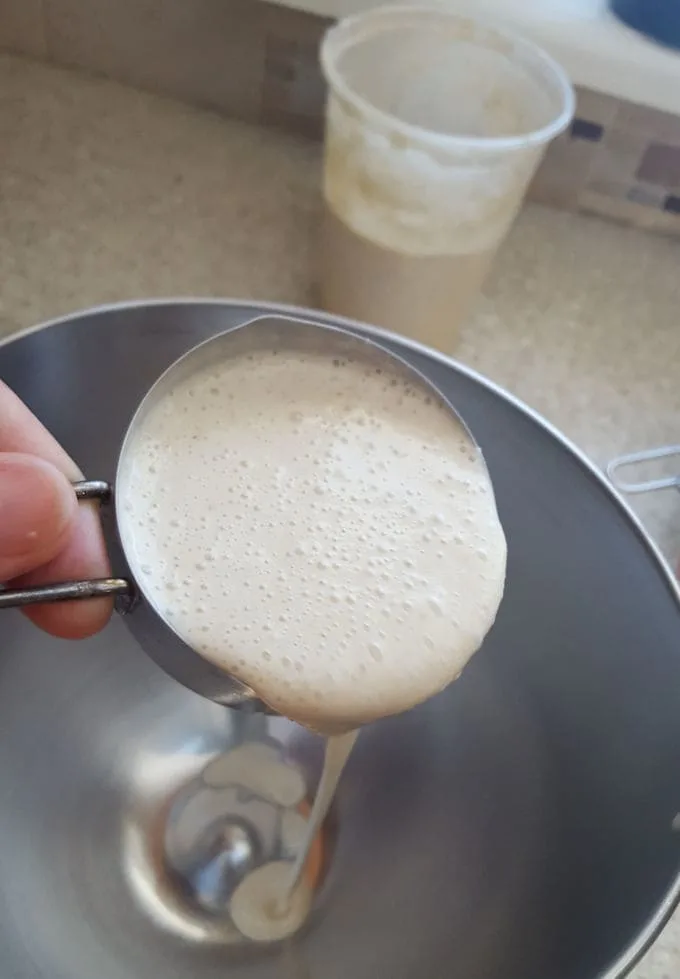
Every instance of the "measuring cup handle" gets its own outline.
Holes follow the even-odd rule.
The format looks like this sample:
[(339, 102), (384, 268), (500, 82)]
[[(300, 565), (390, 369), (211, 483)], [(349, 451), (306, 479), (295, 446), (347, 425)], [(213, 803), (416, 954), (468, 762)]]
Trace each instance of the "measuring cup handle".
[(0, 590), (0, 610), (28, 605), (87, 599), (98, 597), (112, 597), (125, 596), (132, 598), (134, 593), (130, 581), (118, 578), (104, 578), (56, 583), (20, 589), (8, 589)]
[[(60, 582), (25, 588), (11, 589), (3, 589), (0, 585), (0, 610), (30, 605), (87, 599), (98, 597), (116, 597), (125, 596), (132, 600), (135, 593), (134, 587), (130, 581), (120, 578), (97, 579)], [(112, 489), (108, 482), (101, 480), (84, 480), (73, 483), (73, 487), (78, 500), (98, 500), (102, 503), (109, 503), (112, 497)]]
[(111, 486), (107, 481), (101, 480), (83, 480), (72, 483), (76, 496), (78, 500), (90, 500), (95, 499), (102, 503), (109, 503), (112, 498), (112, 490)]

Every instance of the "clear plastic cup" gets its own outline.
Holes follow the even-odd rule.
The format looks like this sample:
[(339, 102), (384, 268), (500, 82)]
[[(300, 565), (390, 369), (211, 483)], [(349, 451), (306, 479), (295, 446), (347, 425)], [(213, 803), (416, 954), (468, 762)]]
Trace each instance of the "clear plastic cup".
[(574, 110), (574, 94), (565, 72), (537, 46), (505, 31), (438, 7), (384, 7), (345, 19), (328, 31), (321, 46), (321, 62), (329, 87), (326, 127), (324, 182), (324, 215), (319, 283), (321, 304), (329, 311), (379, 325), (446, 352), (453, 350), (460, 326), (521, 203), (529, 181), (549, 141), (567, 127)]

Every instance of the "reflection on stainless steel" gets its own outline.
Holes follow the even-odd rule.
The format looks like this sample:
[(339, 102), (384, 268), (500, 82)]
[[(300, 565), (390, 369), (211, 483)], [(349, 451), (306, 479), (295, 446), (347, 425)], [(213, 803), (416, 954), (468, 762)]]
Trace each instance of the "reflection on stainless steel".
[(250, 823), (244, 819), (230, 818), (223, 821), (198, 841), (202, 851), (196, 854), (196, 863), (190, 870), (190, 880), (192, 896), (198, 905), (217, 914), (226, 913), (234, 890), (245, 876), (262, 863), (263, 846)]
[[(302, 840), (283, 839), (284, 815), (298, 815), (295, 808), (308, 792), (303, 774), (290, 758), (284, 761), (280, 746), (269, 739), (240, 743), (234, 730), (232, 744), (224, 753), (214, 756), (195, 778), (186, 783), (164, 810), (162, 850), (167, 869), (186, 900), (195, 909), (201, 909), (211, 916), (229, 917), (231, 899), (236, 888), (248, 873), (265, 863), (285, 857), (294, 860), (302, 851)], [(280, 800), (270, 791), (283, 781), (292, 782), (294, 794)], [(222, 922), (225, 939), (243, 942), (241, 935), (229, 928), (228, 922)], [(238, 758), (246, 758), (247, 764), (230, 764)]]
[[(2, 974), (17, 979), (273, 979), (303, 974), (310, 979), (442, 979), (610, 979), (620, 977), (649, 941), (677, 899), (680, 837), (672, 825), (680, 809), (680, 610), (677, 592), (641, 530), (594, 470), (530, 413), (467, 371), (416, 346), (383, 338), (443, 388), (470, 424), (488, 461), (509, 543), (509, 586), (495, 627), (457, 684), (412, 712), (369, 726), (359, 739), (336, 798), (333, 855), (307, 929), (280, 949), (246, 949), (226, 933), (226, 918), (191, 902), (168, 868), (168, 817), (172, 807), (215, 754), (246, 739), (272, 736), (304, 771), (311, 792), (319, 771), (319, 740), (279, 718), (226, 710), (178, 685), (146, 657), (119, 618), (99, 638), (71, 645), (43, 636), (14, 611), (0, 616), (0, 941)], [(164, 368), (198, 341), (254, 317), (255, 308), (214, 302), (127, 306), (77, 317), (0, 346), (0, 374), (55, 432), (85, 471), (112, 480), (122, 436), (141, 397)], [(57, 353), (72, 366), (80, 386), (41, 373)], [(94, 431), (82, 405), (106, 403)], [(117, 574), (128, 571), (109, 527)]]
[[(204, 773), (224, 752), (240, 746), (252, 735), (285, 747), (294, 765), (299, 743), (318, 740), (282, 718), (276, 724), (277, 742), (267, 736), (270, 722), (262, 715), (204, 705), (213, 721), (208, 738), (199, 730), (184, 740), (182, 712), (166, 718), (141, 744), (129, 766), (129, 780), (123, 803), (120, 843), (116, 845), (128, 896), (153, 926), (181, 941), (208, 946), (244, 945), (244, 939), (231, 923), (226, 907), (234, 889), (248, 870), (272, 857), (279, 845), (280, 815), (275, 808), (234, 787), (216, 789), (206, 783)], [(306, 769), (312, 785), (317, 773), (303, 761), (299, 764)], [(181, 688), (164, 680), (170, 690), (181, 694)], [(191, 695), (191, 700), (198, 709), (201, 700)]]

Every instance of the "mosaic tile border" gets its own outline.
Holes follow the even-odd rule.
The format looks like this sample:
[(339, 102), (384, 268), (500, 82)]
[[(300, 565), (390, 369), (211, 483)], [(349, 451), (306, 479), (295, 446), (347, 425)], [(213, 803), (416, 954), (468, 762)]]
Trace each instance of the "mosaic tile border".
[(680, 117), (625, 101), (586, 89), (578, 88), (576, 115), (569, 130), (551, 144), (532, 184), (530, 192), (533, 199), (565, 208), (595, 213), (647, 228), (680, 234)]
[[(330, 20), (260, 0), (103, 0), (0, 0), (0, 48), (101, 74), (239, 118), (319, 139), (322, 135), (325, 88), (318, 64), (318, 43)], [(680, 235), (680, 117), (580, 87), (576, 116), (570, 129), (551, 144), (528, 192), (532, 199), (565, 209), (594, 213), (651, 230)]]

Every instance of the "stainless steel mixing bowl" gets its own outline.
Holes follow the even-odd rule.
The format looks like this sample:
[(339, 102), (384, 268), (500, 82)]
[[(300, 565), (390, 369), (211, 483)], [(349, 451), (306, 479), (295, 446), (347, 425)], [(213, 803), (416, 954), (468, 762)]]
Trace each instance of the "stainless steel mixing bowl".
[[(348, 979), (611, 979), (622, 976), (660, 928), (680, 894), (680, 605), (675, 585), (644, 534), (599, 475), (547, 425), (493, 386), (447, 359), (385, 334), (381, 338), (440, 387), (470, 424), (489, 464), (509, 545), (508, 590), (494, 630), (459, 682), (413, 712), (373, 725), (363, 733), (342, 782), (334, 815), (330, 866), (308, 929), (293, 942), (269, 950), (226, 945), (217, 921), (186, 902), (166, 873), (162, 852), (164, 820), (190, 780), (217, 751), (264, 726), (314, 778), (320, 756), (316, 739), (280, 719), (227, 710), (182, 688), (145, 657), (119, 620), (97, 638), (77, 645), (49, 639), (11, 611), (0, 620), (0, 975), (13, 979), (187, 979)], [(85, 313), (24, 334), (0, 347), (0, 374), (29, 404), (88, 472), (112, 480), (122, 434), (144, 392), (165, 367), (195, 343), (263, 312), (304, 312), (216, 302), (176, 302), (125, 306)]]

